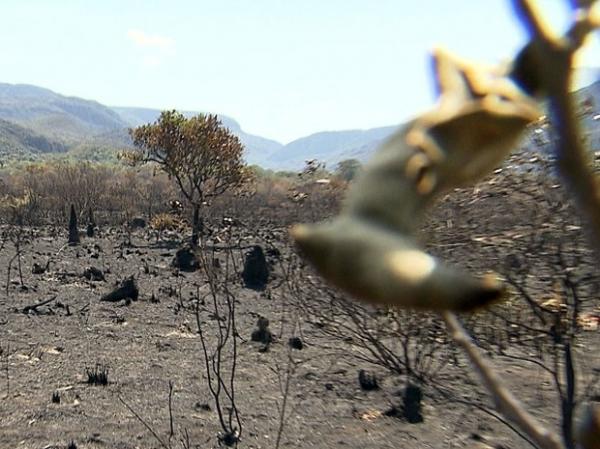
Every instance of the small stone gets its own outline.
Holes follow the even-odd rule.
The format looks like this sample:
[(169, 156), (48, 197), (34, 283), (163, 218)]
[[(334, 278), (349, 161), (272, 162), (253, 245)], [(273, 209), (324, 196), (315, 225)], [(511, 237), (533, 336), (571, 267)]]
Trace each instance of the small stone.
[(365, 370), (361, 369), (358, 374), (358, 380), (360, 385), (363, 390), (367, 391), (378, 390), (379, 388), (378, 380), (375, 375), (370, 373)]
[(304, 346), (303, 341), (298, 337), (292, 337), (288, 339), (288, 344), (292, 349), (301, 350), (302, 350)]

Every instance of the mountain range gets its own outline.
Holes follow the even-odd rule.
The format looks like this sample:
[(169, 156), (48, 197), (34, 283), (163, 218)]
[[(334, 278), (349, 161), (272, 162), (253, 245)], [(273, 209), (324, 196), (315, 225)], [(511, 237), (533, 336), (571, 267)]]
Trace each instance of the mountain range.
[[(53, 155), (66, 155), (73, 158), (100, 161), (115, 160), (117, 152), (132, 145), (128, 132), (129, 128), (153, 122), (160, 116), (160, 110), (134, 107), (110, 107), (95, 101), (61, 95), (50, 90), (32, 85), (0, 83), (0, 157), (1, 161), (14, 160), (34, 160)], [(237, 120), (219, 114), (222, 124), (240, 138), (245, 147), (245, 159), (250, 164), (276, 170), (300, 170), (308, 159), (316, 159), (326, 163), (329, 168), (334, 168), (339, 161), (352, 158), (365, 161), (383, 140), (387, 139), (398, 127), (389, 126), (363, 130), (328, 131), (320, 132), (295, 140), (285, 145), (270, 139), (244, 132)], [(600, 120), (588, 116), (583, 120), (594, 149), (598, 149), (600, 145)], [(597, 113), (600, 105), (600, 81), (577, 91), (579, 99), (591, 97)], [(185, 116), (193, 116), (200, 112), (184, 111)]]

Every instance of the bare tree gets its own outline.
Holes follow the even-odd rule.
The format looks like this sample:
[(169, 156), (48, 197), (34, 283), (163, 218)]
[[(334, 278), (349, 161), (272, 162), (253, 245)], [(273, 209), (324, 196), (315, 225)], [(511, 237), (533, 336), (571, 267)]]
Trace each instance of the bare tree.
[(210, 290), (205, 296), (196, 298), (196, 320), (202, 348), (202, 353), (205, 365), (205, 373), (209, 390), (213, 398), (219, 422), (222, 432), (219, 436), (219, 441), (228, 446), (237, 446), (242, 434), (242, 420), (236, 401), (236, 393), (235, 382), (238, 359), (238, 344), (239, 336), (236, 325), (236, 299), (230, 290), (231, 276), (237, 276), (234, 263), (232, 250), (227, 251), (222, 273), (214, 267), (214, 263), (201, 247), (198, 253), (207, 278), (207, 284)]

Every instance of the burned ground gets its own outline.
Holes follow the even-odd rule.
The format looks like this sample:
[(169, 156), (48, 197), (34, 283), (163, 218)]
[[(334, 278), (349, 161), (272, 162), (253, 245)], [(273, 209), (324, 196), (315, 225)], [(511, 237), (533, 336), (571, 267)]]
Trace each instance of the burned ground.
[[(178, 249), (184, 245), (185, 234), (174, 232), (156, 239), (151, 230), (101, 226), (93, 238), (82, 237), (79, 245), (67, 246), (67, 229), (45, 226), (23, 228), (22, 285), (14, 259), (8, 280), (7, 269), (16, 249), (7, 237), (0, 255), (0, 447), (31, 448), (67, 447), (71, 441), (79, 448), (143, 448), (166, 447), (209, 447), (218, 445), (219, 424), (214, 400), (209, 391), (196, 313), (211, 347), (223, 317), (214, 313), (209, 279), (216, 280), (218, 299), (226, 295), (234, 300), (238, 339), (234, 398), (243, 424), (240, 448), (276, 447), (283, 400), (287, 395), (280, 447), (462, 448), (482, 443), (499, 448), (527, 448), (527, 443), (491, 414), (494, 407), (464, 359), (448, 342), (435, 316), (419, 317), (389, 311), (339, 308), (346, 299), (321, 283), (291, 248), (286, 228), (290, 222), (319, 219), (319, 198), (314, 197), (282, 208), (256, 207), (260, 217), (239, 214), (240, 224), (216, 229), (206, 240), (197, 271), (178, 270), (172, 263)], [(576, 282), (581, 314), (597, 312), (598, 278), (580, 225), (557, 180), (532, 170), (511, 167), (515, 160), (474, 188), (457, 191), (448, 196), (426, 224), (423, 238), (433, 253), (479, 274), (491, 268), (505, 275), (514, 287), (509, 301), (464, 319), (505, 379), (536, 417), (557, 428), (560, 415), (552, 375), (531, 361), (548, 348), (547, 335), (523, 326), (532, 309), (522, 301), (518, 286), (547, 309), (547, 317), (564, 319), (549, 301)], [(599, 371), (599, 332), (578, 327), (572, 338), (581, 397), (598, 401), (598, 388), (582, 389)], [(244, 286), (244, 258), (258, 246), (262, 247), (269, 271), (266, 286), (252, 289)], [(403, 409), (404, 391), (417, 380), (422, 389), (422, 422), (410, 423)], [(131, 277), (139, 289), (139, 297), (110, 302), (101, 299)], [(379, 359), (385, 352), (370, 351), (368, 335), (377, 335), (391, 352), (388, 361)], [(254, 341), (253, 335), (267, 318), (270, 338)], [(406, 348), (422, 377), (409, 373), (403, 357)], [(174, 435), (170, 435), (169, 382), (173, 382), (172, 415)], [(225, 366), (233, 360), (229, 351), (222, 358)], [(364, 388), (365, 379), (378, 388)], [(415, 355), (426, 346), (431, 353)], [(234, 216), (240, 205), (229, 211)]]

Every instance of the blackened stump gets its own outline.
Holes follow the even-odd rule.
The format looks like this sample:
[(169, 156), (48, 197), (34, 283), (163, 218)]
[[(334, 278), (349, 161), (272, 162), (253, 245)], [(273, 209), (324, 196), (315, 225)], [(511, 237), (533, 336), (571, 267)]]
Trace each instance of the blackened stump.
[(288, 344), (292, 349), (301, 350), (304, 348), (304, 344), (301, 338), (299, 337), (290, 337), (288, 341)]
[(259, 246), (254, 246), (252, 250), (247, 253), (245, 257), (244, 266), (242, 276), (245, 288), (261, 291), (265, 289), (268, 282), (269, 274), (269, 270), (263, 249)]
[(83, 277), (91, 281), (105, 281), (104, 273), (99, 269), (95, 267), (91, 266), (90, 266), (85, 269), (83, 273)]
[(273, 340), (272, 334), (269, 329), (269, 321), (267, 318), (260, 316), (257, 322), (257, 329), (251, 333), (251, 340), (255, 342), (260, 342), (268, 346)]
[(177, 251), (173, 260), (171, 264), (173, 267), (185, 272), (191, 272), (196, 271), (199, 267), (199, 263), (197, 258), (192, 247), (187, 245)]
[(358, 373), (358, 380), (360, 385), (363, 390), (367, 391), (378, 390), (379, 388), (378, 380), (375, 375), (368, 372), (362, 369)]
[(412, 384), (408, 384), (404, 392), (403, 399), (403, 413), (406, 420), (410, 423), (420, 423), (424, 420), (421, 411), (422, 391), (420, 387)]
[(87, 237), (93, 238), (95, 233), (95, 223), (91, 206), (88, 210), (88, 223), (86, 229), (86, 233)]
[(120, 286), (111, 292), (101, 297), (101, 301), (116, 302), (125, 299), (130, 299), (136, 301), (139, 296), (139, 291), (135, 281), (132, 276), (121, 282)]
[(72, 203), (70, 209), (70, 214), (68, 232), (68, 245), (73, 246), (77, 245), (80, 243), (78, 227), (77, 218), (75, 211), (74, 205)]
[(145, 219), (141, 217), (135, 217), (133, 218), (132, 218), (129, 224), (133, 229), (140, 228), (145, 228), (147, 224)]

